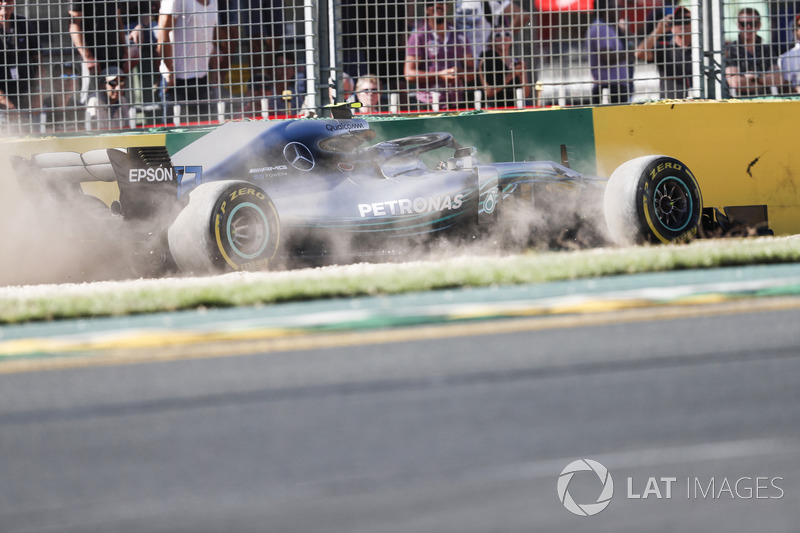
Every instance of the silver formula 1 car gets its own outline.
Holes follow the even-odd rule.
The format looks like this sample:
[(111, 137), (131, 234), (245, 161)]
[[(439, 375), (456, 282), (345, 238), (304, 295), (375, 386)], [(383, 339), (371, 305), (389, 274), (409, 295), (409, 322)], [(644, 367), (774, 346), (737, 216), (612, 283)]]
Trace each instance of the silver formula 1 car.
[[(347, 107), (336, 107), (332, 119), (302, 119), (278, 122), (242, 122), (225, 124), (171, 155), (164, 146), (39, 154), (29, 159), (15, 158), (14, 167), (23, 186), (37, 193), (30, 196), (51, 202), (47, 209), (79, 229), (71, 234), (90, 247), (93, 233), (101, 233), (130, 253), (131, 263), (145, 262), (148, 275), (175, 268), (188, 272), (212, 272), (271, 268), (279, 264), (338, 262), (399, 255), (436, 243), (491, 239), (495, 242), (548, 243), (574, 237), (581, 227), (594, 243), (608, 240), (621, 243), (682, 241), (696, 234), (702, 215), (701, 193), (693, 174), (682, 162), (667, 156), (647, 156), (624, 163), (608, 180), (575, 172), (566, 160), (482, 163), (472, 146), (461, 146), (448, 132), (429, 133), (369, 144), (376, 136), (366, 120), (352, 118)], [(117, 183), (119, 198), (104, 203), (86, 192), (80, 184), (93, 181)]]

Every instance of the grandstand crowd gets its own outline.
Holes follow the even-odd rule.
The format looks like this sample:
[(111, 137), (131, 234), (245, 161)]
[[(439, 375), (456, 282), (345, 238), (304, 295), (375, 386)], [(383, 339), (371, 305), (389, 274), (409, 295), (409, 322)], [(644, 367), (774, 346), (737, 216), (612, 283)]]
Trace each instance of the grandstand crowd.
[(548, 106), (617, 104), (663, 99), (783, 97), (800, 94), (800, 1), (724, 1), (714, 6), (695, 0), (515, 0), (430, 2), (423, 0), (199, 0), (50, 2), (31, 0), (1, 0), (0, 5), (0, 129), (4, 135), (111, 130), (207, 123), (243, 119), (268, 119), (318, 115), (332, 101), (358, 102), (363, 115), (513, 109)]

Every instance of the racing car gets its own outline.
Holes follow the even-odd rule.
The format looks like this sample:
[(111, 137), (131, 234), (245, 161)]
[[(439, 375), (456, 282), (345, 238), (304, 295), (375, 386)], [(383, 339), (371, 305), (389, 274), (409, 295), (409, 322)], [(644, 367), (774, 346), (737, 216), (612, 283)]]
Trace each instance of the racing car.
[[(621, 165), (609, 179), (582, 174), (571, 168), (565, 153), (560, 161), (481, 162), (474, 147), (461, 145), (447, 132), (428, 133), (369, 144), (377, 138), (368, 121), (353, 117), (347, 105), (334, 107), (332, 118), (226, 123), (171, 155), (164, 146), (37, 154), (30, 158), (14, 157), (13, 165), (22, 186), (53, 203), (46, 209), (63, 216), (67, 225), (79, 225), (80, 240), (89, 247), (92, 234), (102, 233), (131, 253), (131, 261), (145, 261), (149, 276), (175, 269), (192, 273), (269, 269), (299, 261), (349, 262), (404, 254), (435, 242), (471, 242), (486, 238), (500, 240), (524, 227), (524, 238), (543, 242), (580, 225), (589, 226), (599, 238), (619, 243), (686, 241), (696, 235), (702, 212), (702, 197), (694, 174), (678, 159), (661, 155), (641, 157)], [(106, 202), (88, 193), (82, 184), (99, 181), (117, 184), (119, 197)], [(526, 223), (509, 225), (509, 219)]]

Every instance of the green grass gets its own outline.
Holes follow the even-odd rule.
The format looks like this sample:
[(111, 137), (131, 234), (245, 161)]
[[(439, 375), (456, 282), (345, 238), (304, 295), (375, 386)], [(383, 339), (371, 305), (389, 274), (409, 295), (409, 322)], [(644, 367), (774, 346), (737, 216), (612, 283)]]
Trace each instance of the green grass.
[(800, 262), (800, 239), (794, 237), (699, 241), (686, 245), (611, 248), (566, 252), (535, 252), (506, 256), (460, 256), (448, 259), (403, 263), (365, 264), (281, 272), (237, 273), (211, 277), (109, 282), (90, 284), (0, 288), (0, 323), (16, 323), (28, 321), (120, 315), (214, 307), (265, 305), (278, 302), (397, 293), (464, 287), (534, 283), (614, 275), (740, 265)]

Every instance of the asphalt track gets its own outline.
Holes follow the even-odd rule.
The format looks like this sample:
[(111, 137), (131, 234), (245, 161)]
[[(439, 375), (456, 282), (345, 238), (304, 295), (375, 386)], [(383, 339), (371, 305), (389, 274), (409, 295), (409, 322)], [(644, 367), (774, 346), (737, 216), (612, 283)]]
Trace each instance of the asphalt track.
[[(739, 271), (747, 298), (718, 298), (705, 281), (694, 283), (696, 290), (661, 305), (617, 288), (598, 287), (581, 312), (564, 304), (564, 294), (576, 295), (576, 285), (539, 298), (536, 304), (474, 306), (458, 320), (384, 329), (351, 327), (316, 333), (242, 328), (241, 316), (234, 321), (239, 338), (191, 338), (168, 347), (121, 345), (111, 322), (101, 322), (116, 341), (110, 345), (73, 336), (88, 327), (63, 323), (49, 333), (61, 346), (49, 353), (38, 343), (28, 354), (9, 356), (34, 330), (4, 327), (7, 350), (0, 378), (0, 531), (118, 532), (169, 531), (385, 532), (546, 531), (796, 531), (800, 490), (800, 301), (792, 296), (763, 296), (764, 287)], [(582, 457), (601, 462), (613, 476), (614, 494), (608, 507), (594, 517), (573, 516), (560, 502), (556, 484), (564, 467)], [(580, 504), (594, 503), (603, 488), (593, 472), (578, 472), (569, 484), (569, 495)], [(792, 288), (796, 268), (762, 270), (759, 280), (785, 278)], [(692, 285), (680, 274), (661, 283), (663, 288)], [(171, 334), (179, 319), (170, 315)]]

